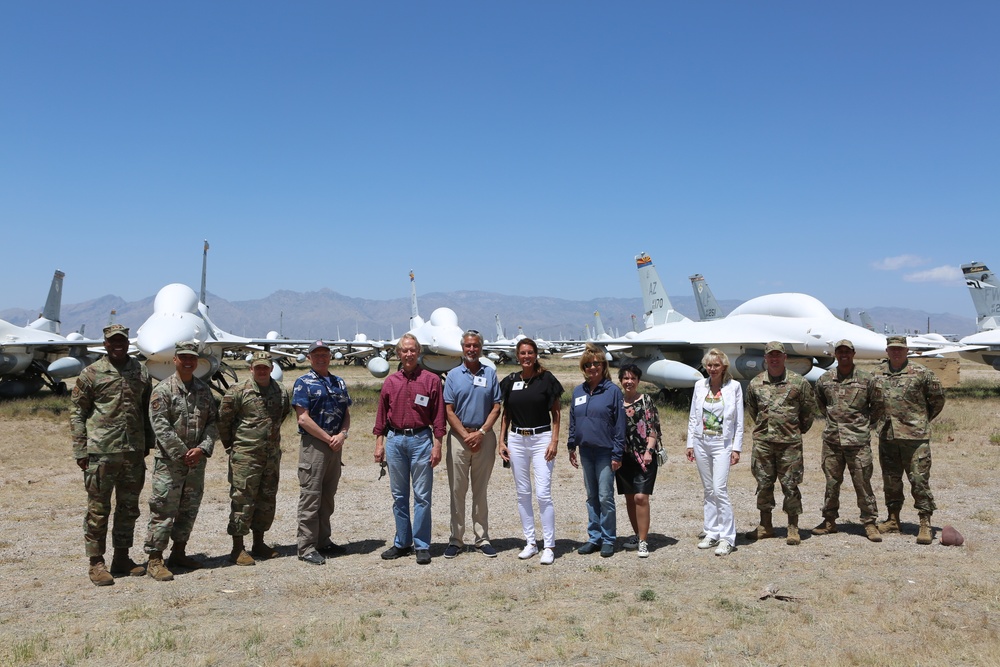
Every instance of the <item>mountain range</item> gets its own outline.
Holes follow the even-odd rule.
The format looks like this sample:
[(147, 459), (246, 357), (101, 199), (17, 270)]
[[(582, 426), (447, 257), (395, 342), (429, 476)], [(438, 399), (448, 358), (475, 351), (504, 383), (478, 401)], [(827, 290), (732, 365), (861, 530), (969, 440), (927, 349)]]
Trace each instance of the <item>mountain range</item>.
[[(358, 331), (373, 339), (387, 339), (407, 331), (410, 307), (408, 298), (377, 300), (350, 297), (328, 289), (308, 292), (281, 290), (261, 299), (231, 302), (210, 293), (206, 299), (211, 316), (216, 325), (236, 335), (260, 338), (272, 329), (290, 338), (353, 338)], [(460, 326), (478, 330), (488, 339), (495, 339), (494, 315), (499, 313), (507, 337), (517, 335), (519, 325), (526, 335), (548, 339), (584, 339), (586, 325), (593, 329), (595, 311), (599, 311), (608, 334), (623, 334), (632, 328), (632, 314), (641, 319), (642, 305), (640, 298), (597, 298), (585, 301), (575, 301), (550, 297), (521, 297), (481, 291), (455, 291), (444, 293), (430, 293), (418, 296), (420, 314), (426, 320), (437, 307), (448, 307), (457, 312)], [(116, 296), (109, 295), (77, 304), (62, 304), (62, 334), (83, 328), (86, 335), (96, 338), (111, 319), (130, 327), (133, 334), (151, 313), (154, 296), (129, 303)], [(947, 335), (963, 336), (975, 332), (975, 321), (970, 303), (970, 316), (886, 307), (864, 307), (879, 330), (899, 333), (927, 331), (928, 319), (932, 330)], [(40, 310), (10, 308), (0, 312), (0, 319), (22, 325), (36, 318)], [(693, 297), (671, 297), (674, 307), (687, 316), (697, 320), (697, 310)], [(738, 300), (720, 300), (719, 305), (727, 313), (743, 302)], [(853, 321), (859, 324), (858, 311), (863, 308), (850, 307)], [(844, 313), (842, 306), (830, 309), (839, 317)]]

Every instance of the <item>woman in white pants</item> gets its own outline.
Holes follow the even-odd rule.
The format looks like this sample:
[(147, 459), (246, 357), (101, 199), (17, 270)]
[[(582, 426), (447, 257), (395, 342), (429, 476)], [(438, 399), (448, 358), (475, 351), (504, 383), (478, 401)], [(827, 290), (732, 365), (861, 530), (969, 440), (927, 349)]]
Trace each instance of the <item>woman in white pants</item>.
[(729, 373), (729, 360), (726, 354), (713, 348), (703, 357), (702, 364), (710, 376), (695, 385), (689, 416), (687, 443), (687, 459), (697, 463), (704, 489), (704, 538), (698, 545), (699, 550), (715, 547), (715, 555), (726, 556), (734, 550), (737, 529), (728, 493), (729, 468), (739, 462), (744, 430), (743, 388)]
[(503, 409), (501, 432), (502, 436), (497, 452), (504, 461), (510, 461), (517, 494), (518, 509), (522, 524), (526, 545), (518, 557), (524, 561), (539, 553), (536, 541), (534, 514), (532, 503), (532, 475), (534, 479), (534, 492), (538, 505), (543, 541), (540, 564), (553, 564), (555, 543), (555, 516), (551, 493), (551, 477), (557, 450), (560, 420), (560, 398), (564, 390), (558, 380), (538, 362), (537, 345), (533, 340), (526, 338), (519, 341), (516, 348), (516, 359), (523, 370), (509, 374), (500, 384)]

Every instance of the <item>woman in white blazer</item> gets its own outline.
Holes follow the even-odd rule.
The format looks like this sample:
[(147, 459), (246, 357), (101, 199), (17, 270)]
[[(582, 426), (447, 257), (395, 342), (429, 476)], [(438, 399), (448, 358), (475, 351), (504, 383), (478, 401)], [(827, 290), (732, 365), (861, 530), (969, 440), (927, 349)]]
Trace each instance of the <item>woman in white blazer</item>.
[(698, 545), (699, 550), (715, 547), (715, 555), (726, 556), (734, 550), (736, 537), (735, 519), (728, 493), (729, 468), (739, 462), (744, 430), (743, 392), (740, 383), (734, 380), (729, 372), (729, 359), (725, 353), (713, 348), (706, 353), (701, 363), (710, 376), (695, 385), (689, 417), (687, 443), (687, 459), (696, 462), (704, 486), (704, 538)]

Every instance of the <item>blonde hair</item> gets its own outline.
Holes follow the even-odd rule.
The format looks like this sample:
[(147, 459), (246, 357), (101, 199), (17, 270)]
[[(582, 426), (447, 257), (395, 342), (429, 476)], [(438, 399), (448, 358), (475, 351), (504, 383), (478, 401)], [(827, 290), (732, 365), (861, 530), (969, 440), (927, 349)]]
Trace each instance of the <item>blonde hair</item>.
[(422, 350), (422, 347), (420, 343), (417, 339), (414, 334), (407, 332), (402, 335), (398, 340), (395, 349), (397, 356), (401, 353), (404, 341), (408, 340), (412, 340), (416, 346), (416, 350), (419, 356)]
[(585, 373), (585, 365), (591, 361), (600, 361), (603, 366), (603, 379), (608, 380), (612, 379), (610, 373), (604, 350), (598, 346), (588, 343), (585, 350), (582, 355), (580, 361), (580, 370)]
[(721, 363), (724, 369), (722, 380), (722, 384), (725, 385), (734, 378), (729, 371), (730, 363), (728, 356), (723, 352), (715, 347), (706, 352), (702, 360), (702, 366), (705, 367), (711, 359), (714, 359)]

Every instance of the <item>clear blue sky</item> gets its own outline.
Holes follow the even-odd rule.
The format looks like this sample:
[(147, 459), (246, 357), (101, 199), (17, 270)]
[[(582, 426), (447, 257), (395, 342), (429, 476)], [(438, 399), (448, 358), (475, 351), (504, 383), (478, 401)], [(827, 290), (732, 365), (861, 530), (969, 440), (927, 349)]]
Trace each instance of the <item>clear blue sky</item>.
[(416, 270), (419, 292), (474, 290), (575, 299), (639, 295), (632, 256), (649, 251), (671, 293), (689, 295), (688, 274), (705, 273), (718, 298), (745, 298), (776, 291), (807, 291), (832, 306), (899, 306), (973, 315), (957, 266), (974, 258), (1000, 269), (995, 233), (1000, 202), (1000, 4), (993, 2), (294, 2), (74, 2), (4, 2), (0, 11), (0, 185), (3, 307), (40, 307), (54, 268), (67, 272), (64, 299), (74, 303), (111, 293), (136, 300), (175, 280), (198, 288), (202, 238), (211, 240), (209, 290), (231, 300), (261, 298), (280, 288), (304, 291), (326, 287), (348, 295), (380, 299), (407, 295), (407, 270)]

